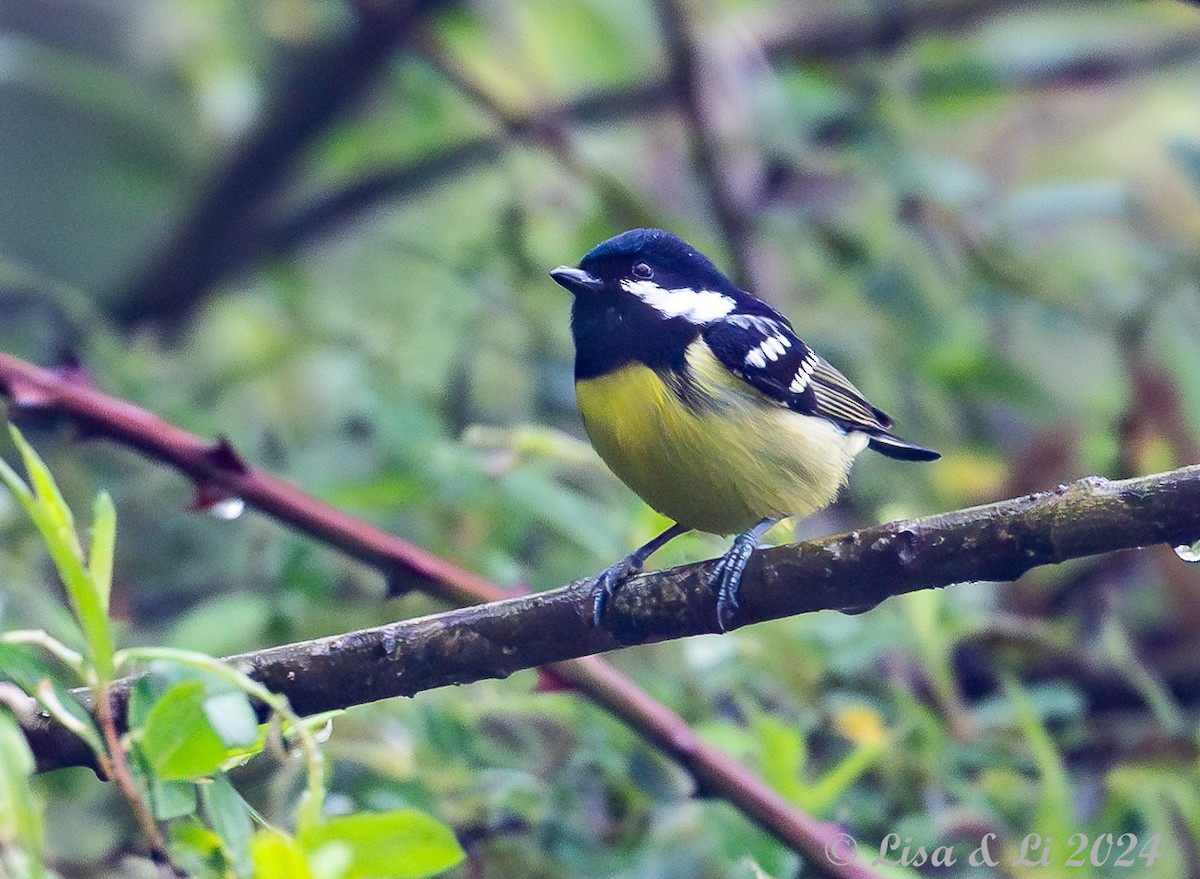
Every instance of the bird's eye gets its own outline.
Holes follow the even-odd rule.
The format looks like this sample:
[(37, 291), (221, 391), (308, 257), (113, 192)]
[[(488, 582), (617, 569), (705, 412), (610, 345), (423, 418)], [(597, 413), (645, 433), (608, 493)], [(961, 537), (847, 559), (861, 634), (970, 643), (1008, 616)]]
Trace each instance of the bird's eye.
[(644, 262), (636, 262), (632, 268), (632, 274), (638, 279), (648, 280), (652, 278), (654, 273), (651, 267)]

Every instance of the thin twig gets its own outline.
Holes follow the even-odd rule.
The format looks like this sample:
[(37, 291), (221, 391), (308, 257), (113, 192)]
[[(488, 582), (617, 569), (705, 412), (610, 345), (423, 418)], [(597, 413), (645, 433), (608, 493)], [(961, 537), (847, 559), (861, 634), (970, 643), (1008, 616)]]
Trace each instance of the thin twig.
[(27, 644), (37, 646), (49, 653), (70, 670), (81, 680), (87, 680), (86, 665), (83, 655), (77, 651), (71, 649), (57, 639), (40, 630), (13, 630), (0, 635), (0, 643), (13, 644)]
[(117, 786), (134, 816), (148, 847), (151, 860), (158, 864), (163, 865), (179, 878), (188, 875), (172, 862), (165, 840), (157, 823), (132, 774), (113, 712), (109, 684), (99, 684), (92, 691), (94, 699), (93, 712), (107, 747), (107, 754), (97, 754), (102, 770)]
[(669, 80), (688, 125), (693, 159), (729, 252), (729, 263), (735, 281), (747, 287), (753, 287), (750, 275), (750, 224), (743, 205), (739, 204), (728, 182), (729, 176), (724, 167), (717, 144), (718, 138), (712, 127), (701, 81), (698, 58), (700, 53), (691, 32), (690, 23), (680, 0), (660, 0), (657, 4), (670, 69)]
[(301, 156), (317, 136), (359, 102), (397, 50), (429, 14), (450, 4), (449, 0), (388, 0), (384, 2), (354, 4), (354, 18), (343, 33), (296, 54), (275, 92), (265, 103), (267, 110), (237, 148), (221, 164), (177, 228), (134, 283), (116, 301), (112, 316), (125, 323), (141, 320), (180, 320), (214, 283), (262, 254), (246, 252), (258, 242), (262, 208), (274, 201)]

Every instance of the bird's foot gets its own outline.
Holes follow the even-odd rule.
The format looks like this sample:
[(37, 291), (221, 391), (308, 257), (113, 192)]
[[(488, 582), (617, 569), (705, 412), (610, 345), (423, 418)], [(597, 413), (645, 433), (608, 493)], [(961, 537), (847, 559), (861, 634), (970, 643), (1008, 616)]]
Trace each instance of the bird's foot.
[(686, 526), (674, 524), (623, 559), (610, 566), (597, 577), (593, 585), (593, 625), (598, 628), (602, 626), (603, 617), (608, 606), (616, 593), (629, 578), (641, 572), (645, 562), (655, 551), (675, 537), (689, 530)]
[(738, 593), (741, 579), (749, 559), (758, 543), (758, 535), (748, 532), (738, 536), (729, 550), (717, 563), (708, 582), (709, 587), (717, 596), (717, 615), (719, 627), (723, 633), (731, 629), (739, 606)]
[(638, 553), (633, 553), (608, 567), (596, 577), (592, 587), (593, 603), (593, 627), (602, 628), (604, 614), (615, 595), (628, 579), (642, 572), (644, 562)]
[(735, 538), (729, 551), (718, 561), (708, 581), (709, 588), (717, 594), (717, 612), (718, 622), (721, 632), (727, 632), (732, 628), (739, 607), (738, 592), (741, 580), (749, 559), (762, 537), (778, 520), (773, 518), (766, 518), (761, 520), (753, 527)]

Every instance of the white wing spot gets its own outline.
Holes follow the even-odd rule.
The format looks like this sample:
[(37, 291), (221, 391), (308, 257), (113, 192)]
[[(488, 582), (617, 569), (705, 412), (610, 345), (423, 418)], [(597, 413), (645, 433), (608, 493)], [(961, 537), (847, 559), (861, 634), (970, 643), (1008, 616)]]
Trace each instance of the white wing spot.
[(801, 393), (808, 387), (811, 376), (816, 367), (817, 362), (814, 356), (810, 353), (800, 364), (794, 377), (788, 389), (794, 393)]
[(766, 359), (763, 351), (761, 347), (755, 347), (748, 352), (744, 359), (745, 363), (760, 368), (766, 368)]

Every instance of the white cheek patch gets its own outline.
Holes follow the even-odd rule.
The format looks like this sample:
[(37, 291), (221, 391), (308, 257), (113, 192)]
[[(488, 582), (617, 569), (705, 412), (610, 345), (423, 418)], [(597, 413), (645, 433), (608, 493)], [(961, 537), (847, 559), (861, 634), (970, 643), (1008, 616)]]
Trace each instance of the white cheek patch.
[(651, 281), (639, 280), (622, 280), (621, 288), (636, 297), (659, 312), (664, 319), (683, 317), (692, 323), (705, 324), (729, 314), (737, 304), (732, 298), (717, 291), (687, 288), (666, 289)]

